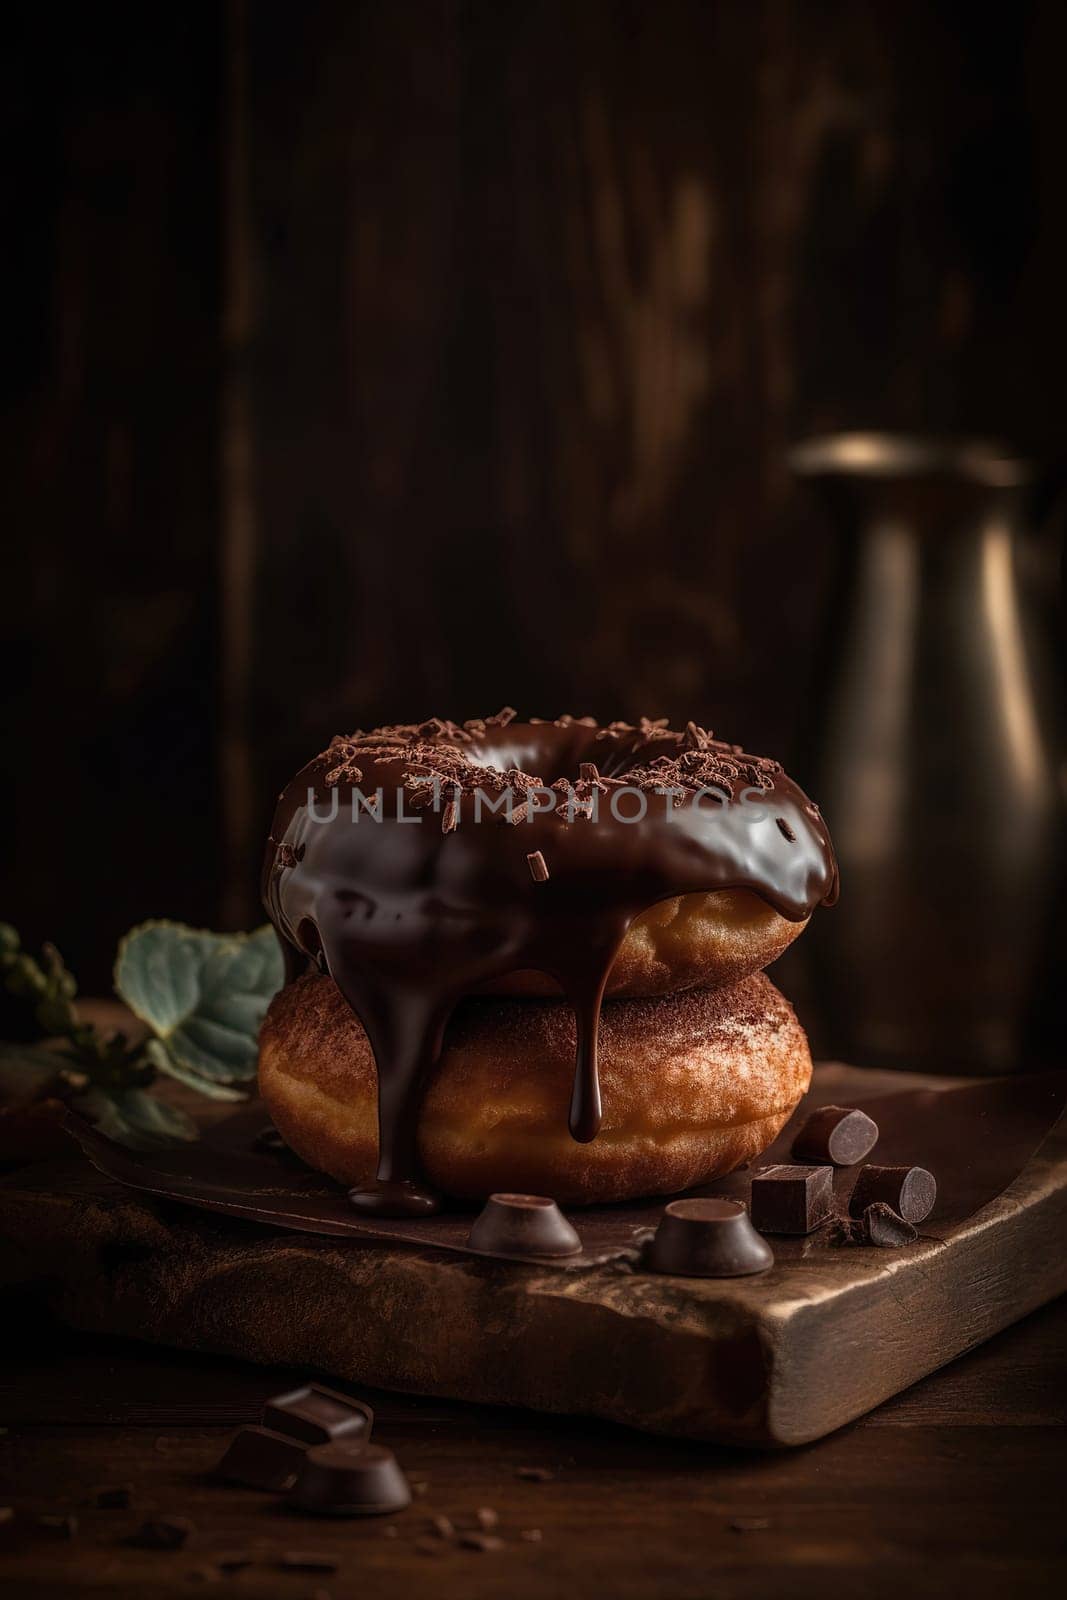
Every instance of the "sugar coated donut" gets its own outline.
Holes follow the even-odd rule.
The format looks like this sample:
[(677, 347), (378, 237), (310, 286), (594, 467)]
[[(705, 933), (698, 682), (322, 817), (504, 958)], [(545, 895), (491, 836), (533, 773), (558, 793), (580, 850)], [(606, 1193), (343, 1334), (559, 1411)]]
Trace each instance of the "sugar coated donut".
[[(566, 1132), (576, 1034), (573, 1012), (556, 1001), (467, 999), (454, 1014), (424, 1091), (417, 1127), (417, 1152), (426, 1179), (444, 1194), (474, 1201), (503, 1188), (553, 1196), (562, 1203), (587, 1204), (676, 1191), (726, 1173), (765, 1150), (794, 1108), (810, 1081), (811, 1060), (806, 1037), (790, 1005), (761, 973), (733, 987), (656, 999), (620, 1001), (605, 1009), (601, 1024), (600, 1070), (605, 1114), (595, 1143), (577, 1144)], [(309, 974), (281, 991), (270, 1007), (261, 1036), (260, 1088), (278, 1130), (299, 1156), (348, 1187), (372, 1180), (378, 1164), (377, 1081), (373, 1054), (366, 1034), (331, 979)]]

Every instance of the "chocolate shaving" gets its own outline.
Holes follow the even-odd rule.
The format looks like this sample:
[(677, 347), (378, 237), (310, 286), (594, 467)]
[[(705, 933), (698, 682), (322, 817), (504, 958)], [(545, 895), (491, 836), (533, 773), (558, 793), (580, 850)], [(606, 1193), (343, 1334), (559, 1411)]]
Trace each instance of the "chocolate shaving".
[(505, 706), (499, 712), (485, 719), (486, 726), (492, 726), (505, 727), (517, 718), (518, 713), (513, 707)]
[(442, 815), (441, 830), (444, 835), (455, 831), (459, 824), (459, 806), (455, 800), (450, 800), (446, 805)]
[(781, 834), (791, 843), (796, 841), (796, 834), (788, 822), (781, 816), (776, 819), (776, 824)]

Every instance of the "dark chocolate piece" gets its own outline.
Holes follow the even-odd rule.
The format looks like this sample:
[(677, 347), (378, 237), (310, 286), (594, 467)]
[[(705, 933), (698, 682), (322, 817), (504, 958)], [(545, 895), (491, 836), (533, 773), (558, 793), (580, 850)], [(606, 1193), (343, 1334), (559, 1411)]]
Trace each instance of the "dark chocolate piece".
[(729, 1199), (697, 1198), (671, 1202), (666, 1207), (653, 1237), (645, 1246), (641, 1264), (647, 1270), (674, 1275), (697, 1277), (734, 1277), (750, 1275), (767, 1270), (775, 1261), (772, 1251), (756, 1231), (743, 1204)]
[(125, 1542), (130, 1545), (142, 1549), (171, 1550), (182, 1548), (195, 1530), (195, 1526), (189, 1519), (177, 1516), (166, 1516), (146, 1520)]
[(314, 1514), (342, 1516), (380, 1515), (399, 1511), (411, 1502), (411, 1493), (405, 1477), (393, 1453), (381, 1445), (338, 1441), (309, 1448), (300, 1471), (291, 1499), (298, 1508)]
[(554, 1200), (547, 1197), (521, 1194), (500, 1193), (492, 1194), (471, 1228), (467, 1243), (471, 1248), (499, 1254), (513, 1254), (543, 1257), (559, 1257), (573, 1255), (581, 1251), (581, 1240)]
[(263, 1414), (264, 1427), (311, 1445), (326, 1444), (332, 1440), (343, 1438), (350, 1442), (369, 1439), (373, 1424), (373, 1413), (370, 1407), (351, 1397), (317, 1384), (309, 1384), (299, 1389), (273, 1398), (266, 1403)]
[(291, 1487), (294, 1482), (307, 1447), (300, 1439), (263, 1427), (247, 1426), (240, 1429), (233, 1438), (217, 1470), (218, 1475), (230, 1481), (257, 1489), (281, 1492)]
[(813, 1112), (807, 1119), (793, 1143), (792, 1154), (800, 1160), (845, 1167), (854, 1165), (864, 1160), (874, 1148), (879, 1136), (877, 1124), (864, 1112), (854, 1108), (826, 1106)]
[(763, 1232), (803, 1235), (811, 1232), (832, 1215), (834, 1206), (833, 1187), (833, 1168), (829, 1166), (778, 1165), (764, 1169), (753, 1178), (751, 1192), (751, 1217), (755, 1228)]
[(867, 1165), (861, 1169), (850, 1199), (849, 1208), (853, 1216), (862, 1217), (870, 1205), (881, 1202), (887, 1205), (906, 1222), (916, 1224), (922, 1222), (932, 1212), (937, 1196), (937, 1182), (930, 1172), (920, 1167)]
[(886, 1248), (899, 1248), (914, 1242), (918, 1237), (917, 1228), (901, 1217), (886, 1202), (875, 1202), (867, 1207), (864, 1213), (864, 1228), (867, 1240), (873, 1245)]

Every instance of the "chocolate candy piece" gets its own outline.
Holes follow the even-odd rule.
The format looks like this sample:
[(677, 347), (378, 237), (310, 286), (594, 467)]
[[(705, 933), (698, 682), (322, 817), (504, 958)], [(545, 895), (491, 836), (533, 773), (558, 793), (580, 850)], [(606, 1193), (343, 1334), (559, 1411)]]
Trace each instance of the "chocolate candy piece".
[(883, 1202), (876, 1202), (867, 1207), (864, 1216), (864, 1230), (871, 1245), (888, 1248), (898, 1248), (913, 1242), (919, 1237), (916, 1228), (897, 1214), (890, 1206)]
[(407, 1481), (392, 1452), (381, 1445), (337, 1441), (308, 1449), (292, 1495), (293, 1503), (302, 1510), (315, 1514), (345, 1516), (376, 1515), (397, 1512), (411, 1503), (411, 1493)]
[(797, 1159), (824, 1164), (828, 1162), (837, 1167), (852, 1166), (865, 1159), (873, 1149), (879, 1136), (877, 1124), (865, 1113), (857, 1109), (835, 1106), (825, 1106), (813, 1112), (803, 1125), (793, 1143), (792, 1152)]
[(648, 1270), (675, 1275), (697, 1277), (733, 1277), (751, 1275), (765, 1270), (773, 1264), (773, 1253), (756, 1231), (744, 1206), (736, 1201), (713, 1198), (675, 1200), (667, 1205), (653, 1237), (645, 1247), (641, 1265)]
[(920, 1167), (866, 1165), (861, 1169), (850, 1199), (849, 1208), (853, 1216), (862, 1217), (870, 1205), (883, 1202), (907, 1223), (916, 1224), (923, 1221), (933, 1209), (937, 1193), (936, 1181), (931, 1173)]
[(811, 1232), (834, 1213), (833, 1168), (829, 1166), (778, 1165), (762, 1170), (753, 1178), (751, 1192), (751, 1215), (754, 1226), (762, 1232), (802, 1235)]
[(273, 1398), (264, 1406), (263, 1421), (266, 1427), (310, 1445), (324, 1444), (340, 1437), (352, 1442), (358, 1438), (369, 1439), (373, 1423), (373, 1412), (364, 1403), (318, 1384), (309, 1384), (299, 1389)]
[(263, 1427), (249, 1426), (240, 1429), (231, 1442), (217, 1470), (219, 1476), (252, 1488), (279, 1492), (290, 1488), (294, 1482), (306, 1450), (305, 1444), (292, 1437)]
[(498, 1193), (491, 1196), (471, 1228), (468, 1241), (471, 1248), (496, 1253), (538, 1256), (568, 1256), (580, 1252), (582, 1245), (578, 1234), (563, 1215), (555, 1201), (547, 1197), (512, 1193)]

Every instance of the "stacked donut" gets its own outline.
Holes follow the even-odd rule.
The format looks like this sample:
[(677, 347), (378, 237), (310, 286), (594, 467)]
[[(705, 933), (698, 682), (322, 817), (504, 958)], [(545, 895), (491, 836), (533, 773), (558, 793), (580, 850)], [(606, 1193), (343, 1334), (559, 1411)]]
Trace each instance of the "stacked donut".
[(833, 850), (818, 810), (774, 763), (724, 743), (693, 723), (678, 732), (659, 722), (597, 724), (590, 718), (521, 722), (509, 711), (460, 725), (439, 719), (340, 738), (298, 774), (280, 797), (264, 864), (264, 899), (287, 952), (290, 981), (271, 1005), (260, 1040), (260, 1088), (282, 1137), (301, 1157), (349, 1187), (356, 1207), (386, 1213), (431, 1211), (443, 1195), (478, 1201), (493, 1191), (522, 1189), (580, 1205), (678, 1191), (730, 1171), (765, 1150), (806, 1090), (812, 1067), (806, 1038), (792, 1010), (763, 972), (837, 890)]

